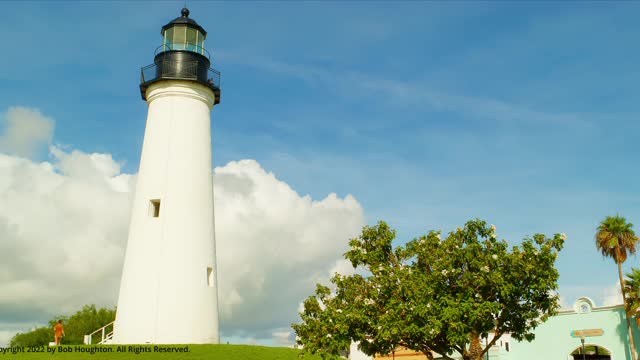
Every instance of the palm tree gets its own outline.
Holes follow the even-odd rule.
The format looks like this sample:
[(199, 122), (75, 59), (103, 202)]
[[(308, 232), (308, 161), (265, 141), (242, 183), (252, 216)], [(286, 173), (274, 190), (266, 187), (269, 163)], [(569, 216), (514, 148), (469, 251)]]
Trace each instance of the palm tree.
[(627, 278), (625, 281), (625, 289), (627, 310), (628, 314), (632, 315), (636, 315), (636, 321), (639, 321), (637, 316), (640, 310), (640, 269), (632, 268), (630, 273), (626, 274)]
[[(612, 258), (617, 264), (620, 284), (624, 303), (627, 303), (625, 291), (625, 283), (622, 270), (622, 264), (627, 258), (629, 253), (636, 254), (636, 245), (639, 239), (635, 234), (632, 228), (633, 224), (627, 222), (625, 218), (618, 215), (614, 217), (609, 216), (604, 219), (598, 227), (595, 237), (597, 249), (601, 252), (603, 256)], [(626, 316), (628, 328), (632, 358), (633, 360), (637, 360), (637, 356), (635, 348), (635, 340), (633, 336), (628, 310)]]

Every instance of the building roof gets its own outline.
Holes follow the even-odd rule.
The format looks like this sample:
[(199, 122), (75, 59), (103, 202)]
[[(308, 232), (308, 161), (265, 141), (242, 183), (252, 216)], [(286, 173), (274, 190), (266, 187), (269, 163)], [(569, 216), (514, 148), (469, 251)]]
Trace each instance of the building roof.
[(205, 29), (201, 26), (194, 20), (189, 17), (190, 12), (186, 7), (181, 9), (181, 16), (176, 18), (167, 24), (162, 27), (161, 31), (161, 35), (164, 35), (164, 32), (169, 28), (178, 25), (185, 25), (188, 27), (193, 28), (199, 31), (206, 37), (207, 33)]

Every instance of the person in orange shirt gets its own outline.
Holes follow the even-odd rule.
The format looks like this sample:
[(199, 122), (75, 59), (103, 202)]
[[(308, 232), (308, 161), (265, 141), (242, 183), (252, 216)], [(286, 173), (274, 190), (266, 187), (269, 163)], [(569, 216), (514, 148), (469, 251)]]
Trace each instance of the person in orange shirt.
[(56, 345), (60, 345), (62, 337), (65, 336), (64, 330), (64, 326), (62, 324), (62, 320), (58, 320), (58, 322), (53, 328), (54, 332), (55, 342)]

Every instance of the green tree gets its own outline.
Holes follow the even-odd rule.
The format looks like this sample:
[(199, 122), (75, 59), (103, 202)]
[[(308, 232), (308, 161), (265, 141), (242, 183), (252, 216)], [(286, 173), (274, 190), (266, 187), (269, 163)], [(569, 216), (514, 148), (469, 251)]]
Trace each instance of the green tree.
[[(95, 305), (84, 305), (83, 308), (69, 317), (59, 316), (52, 319), (48, 322), (48, 327), (41, 327), (29, 332), (16, 334), (10, 341), (10, 346), (34, 346), (45, 345), (54, 340), (53, 327), (58, 320), (62, 318), (65, 329), (65, 337), (62, 338), (62, 344), (82, 344), (85, 336), (115, 320), (116, 309), (103, 308), (97, 309)], [(94, 337), (93, 342), (99, 341), (98, 337)]]
[(630, 273), (626, 274), (627, 278), (625, 280), (625, 288), (627, 311), (628, 315), (637, 316), (640, 310), (640, 269), (632, 268)]
[[(625, 283), (622, 269), (622, 265), (626, 260), (629, 254), (636, 254), (636, 246), (638, 239), (632, 228), (634, 224), (627, 222), (624, 217), (618, 216), (608, 216), (601, 222), (597, 229), (595, 237), (597, 249), (601, 252), (603, 256), (612, 258), (616, 262), (618, 269), (619, 280), (622, 292), (623, 302), (627, 305), (627, 300), (625, 292)], [(629, 312), (626, 310), (626, 317), (632, 357), (633, 360), (637, 360), (635, 341), (632, 331)]]
[[(67, 344), (82, 344), (85, 336), (115, 320), (116, 309), (105, 309), (107, 308), (96, 309), (96, 305), (91, 305), (86, 305), (79, 311), (70, 316), (65, 322), (65, 338), (63, 338)], [(52, 319), (49, 324), (52, 328), (57, 320), (57, 319)], [(94, 343), (100, 340), (98, 337), (94, 336)]]
[[(559, 275), (555, 267), (555, 260), (564, 243), (565, 236), (557, 233), (552, 239), (538, 234), (509, 249), (507, 242), (496, 239), (495, 228), (480, 220), (474, 220), (452, 232), (443, 240), (439, 231), (433, 231), (393, 250), (392, 243), (396, 233), (383, 221), (372, 227), (364, 227), (361, 236), (350, 241), (350, 250), (344, 254), (355, 268), (363, 270), (366, 275), (357, 274), (348, 276), (335, 274), (331, 280), (335, 287), (335, 292), (318, 283), (315, 295), (305, 300), (300, 324), (291, 324), (305, 353), (318, 354), (327, 359), (333, 359), (353, 342), (359, 342), (360, 350), (369, 355), (388, 354), (400, 346), (424, 353), (431, 360), (434, 352), (449, 360), (455, 351), (466, 360), (478, 360), (507, 332), (515, 339), (531, 341), (534, 337), (533, 330), (559, 308), (558, 297), (555, 292)], [(494, 338), (483, 347), (481, 340), (492, 331)]]
[(23, 333), (18, 333), (11, 338), (10, 342), (10, 346), (14, 347), (17, 346), (25, 347), (30, 346), (42, 346), (46, 345), (54, 339), (54, 333), (52, 328), (44, 327), (39, 327), (29, 332)]

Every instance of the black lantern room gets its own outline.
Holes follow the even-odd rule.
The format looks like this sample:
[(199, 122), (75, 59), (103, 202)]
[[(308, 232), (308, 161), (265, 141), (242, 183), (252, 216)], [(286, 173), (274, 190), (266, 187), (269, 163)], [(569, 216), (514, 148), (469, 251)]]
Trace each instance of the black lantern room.
[(162, 27), (161, 34), (163, 38), (163, 44), (156, 49), (154, 63), (142, 68), (140, 89), (142, 97), (146, 101), (146, 91), (149, 85), (158, 81), (167, 80), (185, 80), (197, 82), (212, 89), (215, 95), (215, 104), (220, 103), (220, 73), (210, 67), (210, 55), (204, 47), (207, 32), (195, 21), (189, 17), (189, 12), (188, 8), (182, 8), (180, 16)]

